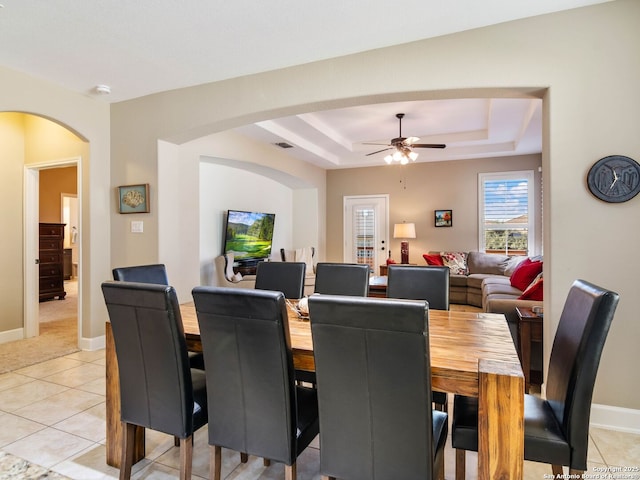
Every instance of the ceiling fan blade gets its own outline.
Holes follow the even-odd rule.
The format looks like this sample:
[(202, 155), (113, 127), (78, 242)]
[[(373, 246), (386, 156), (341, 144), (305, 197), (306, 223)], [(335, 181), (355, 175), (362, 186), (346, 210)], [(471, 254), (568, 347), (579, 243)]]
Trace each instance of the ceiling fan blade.
[(419, 137), (412, 136), (407, 138), (402, 142), (405, 144), (411, 146), (415, 144), (413, 143), (419, 141)]
[(411, 144), (410, 146), (413, 148), (435, 148), (442, 149), (446, 148), (446, 144)]
[(363, 145), (378, 145), (391, 146), (391, 144), (387, 143), (381, 143), (365, 142), (360, 143)]
[(366, 156), (375, 155), (373, 154), (379, 153), (384, 151), (389, 150), (392, 148), (390, 147), (388, 148), (383, 149), (373, 152), (369, 153), (364, 156)]

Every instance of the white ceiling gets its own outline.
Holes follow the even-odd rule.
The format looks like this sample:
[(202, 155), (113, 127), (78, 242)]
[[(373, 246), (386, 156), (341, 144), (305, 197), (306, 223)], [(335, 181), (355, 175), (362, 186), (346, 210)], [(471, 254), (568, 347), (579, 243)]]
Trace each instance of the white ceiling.
[[(220, 1), (216, 0), (138, 0), (126, 2), (82, 0), (0, 0), (0, 65), (38, 77), (107, 102), (118, 102), (158, 92), (217, 81), (457, 32), (526, 17), (600, 3), (608, 0), (460, 0), (451, 3), (440, 0), (363, 0), (311, 2), (307, 0)], [(265, 126), (240, 129), (246, 134), (269, 141), (286, 141), (296, 147), (286, 152), (327, 168), (379, 164), (383, 155), (365, 157), (365, 152), (376, 151), (360, 142), (385, 142), (398, 135), (396, 113), (404, 112), (403, 135), (420, 137), (420, 143), (447, 143), (447, 150), (419, 150), (419, 161), (520, 154), (540, 151), (540, 109), (527, 100), (496, 99), (422, 102), (398, 105), (359, 107), (281, 119)], [(108, 84), (111, 95), (99, 95), (94, 87)]]

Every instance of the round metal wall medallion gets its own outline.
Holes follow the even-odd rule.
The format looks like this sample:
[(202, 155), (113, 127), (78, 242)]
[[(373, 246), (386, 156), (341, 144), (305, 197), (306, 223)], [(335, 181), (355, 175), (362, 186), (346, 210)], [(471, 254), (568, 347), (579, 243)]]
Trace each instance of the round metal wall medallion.
[(587, 176), (587, 184), (590, 191), (594, 196), (606, 202), (613, 203), (618, 203), (625, 202), (636, 196), (640, 191), (640, 164), (629, 157), (618, 155), (611, 155), (598, 160), (590, 169)]

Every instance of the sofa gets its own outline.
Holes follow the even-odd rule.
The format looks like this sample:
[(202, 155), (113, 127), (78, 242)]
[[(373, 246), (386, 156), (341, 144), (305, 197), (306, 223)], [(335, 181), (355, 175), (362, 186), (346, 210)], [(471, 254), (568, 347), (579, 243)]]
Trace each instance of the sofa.
[(509, 322), (512, 331), (518, 320), (516, 307), (525, 307), (542, 306), (542, 257), (511, 256), (474, 251), (469, 252), (432, 252), (422, 255), (429, 265), (444, 265), (450, 267), (450, 303), (476, 306), (489, 313), (503, 313)]

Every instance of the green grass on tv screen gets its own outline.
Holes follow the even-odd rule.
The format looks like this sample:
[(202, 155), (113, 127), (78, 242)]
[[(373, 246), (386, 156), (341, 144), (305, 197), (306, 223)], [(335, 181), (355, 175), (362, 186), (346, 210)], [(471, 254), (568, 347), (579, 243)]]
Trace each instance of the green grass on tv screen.
[(227, 251), (233, 251), (235, 259), (250, 258), (264, 258), (269, 256), (271, 251), (271, 242), (267, 240), (263, 240), (249, 235), (238, 235), (233, 239), (227, 241), (226, 248)]

